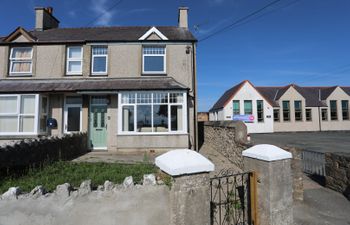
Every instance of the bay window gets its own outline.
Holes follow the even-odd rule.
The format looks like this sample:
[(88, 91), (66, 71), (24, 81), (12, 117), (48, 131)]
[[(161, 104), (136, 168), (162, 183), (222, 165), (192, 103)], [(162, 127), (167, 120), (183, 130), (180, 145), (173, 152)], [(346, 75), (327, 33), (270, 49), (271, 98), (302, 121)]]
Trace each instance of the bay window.
[(82, 75), (82, 72), (83, 50), (82, 46), (71, 46), (67, 48), (67, 63), (66, 74), (69, 75)]
[(186, 92), (125, 92), (119, 94), (119, 113), (120, 117), (119, 124), (119, 133), (174, 133), (179, 132), (183, 133), (187, 131), (186, 106)]
[[(48, 110), (48, 104), (47, 97), (36, 94), (24, 94), (22, 95), (0, 95), (0, 135), (33, 135), (41, 133), (46, 132), (46, 122)], [(45, 110), (40, 109), (40, 116), (39, 113), (39, 104), (41, 107), (45, 107)]]
[(162, 74), (166, 73), (166, 50), (165, 46), (144, 46), (143, 49), (143, 66), (142, 70), (144, 74), (150, 73), (151, 74)]
[(10, 60), (10, 67), (9, 74), (12, 75), (23, 75), (28, 74), (28, 75), (32, 74), (32, 68), (33, 48), (31, 47), (13, 47), (12, 49), (11, 47)]

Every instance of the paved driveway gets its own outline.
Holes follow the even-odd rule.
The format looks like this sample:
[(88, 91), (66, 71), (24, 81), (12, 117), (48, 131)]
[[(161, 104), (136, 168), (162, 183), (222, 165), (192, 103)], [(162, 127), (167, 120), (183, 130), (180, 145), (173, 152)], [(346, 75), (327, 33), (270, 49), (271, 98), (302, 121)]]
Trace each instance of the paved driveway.
[(346, 152), (350, 153), (350, 132), (299, 132), (297, 133), (282, 133), (260, 134), (251, 134), (251, 142), (254, 144), (271, 144), (280, 146), (284, 146), (297, 147), (307, 150), (322, 152)]

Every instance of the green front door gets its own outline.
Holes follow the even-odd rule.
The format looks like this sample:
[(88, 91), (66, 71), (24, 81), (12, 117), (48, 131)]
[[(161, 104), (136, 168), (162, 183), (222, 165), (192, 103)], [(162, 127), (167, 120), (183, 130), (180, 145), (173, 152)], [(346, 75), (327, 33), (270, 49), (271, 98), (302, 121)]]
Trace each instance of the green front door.
[(106, 121), (107, 106), (105, 105), (92, 105), (91, 104), (89, 120), (90, 118), (90, 138), (91, 148), (93, 149), (97, 149), (106, 150), (107, 148), (106, 141), (107, 143), (107, 126)]

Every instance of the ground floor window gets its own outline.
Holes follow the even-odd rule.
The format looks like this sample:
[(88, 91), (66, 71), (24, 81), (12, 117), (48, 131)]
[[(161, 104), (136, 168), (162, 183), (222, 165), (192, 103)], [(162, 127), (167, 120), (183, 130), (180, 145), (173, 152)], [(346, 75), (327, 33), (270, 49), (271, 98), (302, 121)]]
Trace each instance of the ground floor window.
[(21, 95), (0, 95), (0, 135), (34, 135), (40, 133), (46, 132), (46, 122), (48, 110), (48, 100), (46, 96), (41, 96), (37, 94), (25, 94)]
[(331, 120), (338, 120), (337, 109), (337, 101), (335, 100), (331, 100), (330, 103), (330, 108)]
[(82, 130), (82, 97), (80, 96), (66, 96), (65, 100), (64, 117), (64, 132), (66, 133), (79, 132)]
[(252, 101), (250, 100), (244, 100), (244, 114), (247, 115), (251, 115), (253, 114), (253, 110)]
[(306, 121), (312, 121), (312, 109), (307, 108), (306, 111)]
[(163, 133), (186, 132), (187, 121), (186, 104), (187, 101), (185, 92), (126, 92), (119, 94), (119, 109), (120, 121), (119, 131), (122, 133)]
[(303, 120), (302, 115), (302, 102), (300, 101), (294, 101), (294, 105), (295, 117), (295, 121), (301, 121)]
[(290, 102), (288, 101), (282, 101), (283, 113), (283, 121), (290, 121)]
[(321, 108), (321, 113), (322, 121), (327, 121), (328, 119), (328, 109), (327, 108), (323, 108), (322, 110)]
[(342, 116), (343, 120), (349, 120), (349, 101), (347, 100), (343, 100), (341, 101), (342, 107)]
[(273, 109), (274, 117), (274, 122), (279, 122), (280, 120), (280, 110), (278, 109)]
[(238, 115), (240, 115), (240, 101), (238, 100), (233, 100), (232, 104), (233, 102), (233, 116)]
[(264, 120), (264, 108), (263, 101), (261, 100), (257, 100), (257, 118), (258, 122), (263, 122)]

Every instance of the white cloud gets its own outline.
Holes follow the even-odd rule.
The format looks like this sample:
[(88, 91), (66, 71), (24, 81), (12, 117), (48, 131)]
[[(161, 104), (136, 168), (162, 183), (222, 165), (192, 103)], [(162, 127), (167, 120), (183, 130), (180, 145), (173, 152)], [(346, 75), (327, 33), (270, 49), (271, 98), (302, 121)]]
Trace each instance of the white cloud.
[(95, 14), (96, 17), (98, 17), (94, 24), (96, 25), (107, 26), (111, 25), (112, 19), (115, 13), (115, 11), (109, 10), (108, 12), (107, 1), (108, 0), (92, 0), (92, 4), (91, 9)]

